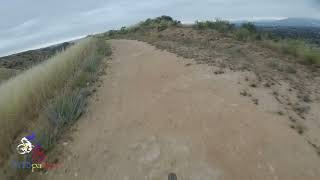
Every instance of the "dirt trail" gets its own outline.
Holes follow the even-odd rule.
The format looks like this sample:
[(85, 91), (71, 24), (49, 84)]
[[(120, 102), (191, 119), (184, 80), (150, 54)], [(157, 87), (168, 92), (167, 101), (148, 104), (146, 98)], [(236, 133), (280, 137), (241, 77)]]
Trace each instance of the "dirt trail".
[(204, 65), (190, 65), (194, 61), (177, 57), (173, 54), (158, 50), (142, 42), (123, 40), (112, 41), (114, 53), (107, 76), (103, 77), (103, 83), (90, 103), (89, 110), (79, 121), (70, 141), (63, 146), (63, 153), (60, 158), (63, 167), (37, 176), (41, 179), (89, 179), (134, 180), (150, 179), (155, 180), (165, 180), (170, 172), (175, 172), (180, 180), (210, 180), (219, 179), (232, 180), (236, 179), (283, 180), (320, 179), (320, 159), (311, 146), (293, 130), (289, 128), (283, 116), (279, 116), (259, 108), (246, 98), (239, 95), (241, 88), (238, 82), (242, 75), (238, 73), (232, 72), (216, 76), (213, 72), (211, 67)]

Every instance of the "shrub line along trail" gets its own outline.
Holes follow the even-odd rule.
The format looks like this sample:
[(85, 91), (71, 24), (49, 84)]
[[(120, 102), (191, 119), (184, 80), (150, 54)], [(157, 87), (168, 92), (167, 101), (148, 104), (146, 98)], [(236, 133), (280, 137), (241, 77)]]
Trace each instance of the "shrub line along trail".
[(76, 131), (72, 133), (72, 141), (60, 142), (63, 152), (59, 159), (64, 167), (39, 175), (33, 174), (28, 178), (51, 179), (86, 179), (137, 180), (147, 179), (158, 180), (165, 180), (170, 172), (176, 173), (179, 179), (213, 180), (218, 179), (235, 180), (233, 179), (299, 180), (303, 179), (318, 180), (320, 176), (320, 159), (310, 145), (294, 131), (289, 128), (284, 117), (262, 111), (249, 100), (239, 95), (240, 88), (238, 83), (241, 73), (231, 72), (217, 76), (213, 72), (211, 67), (204, 65), (186, 65), (194, 61), (177, 57), (174, 54), (158, 50), (151, 46), (141, 42), (125, 40), (116, 40), (111, 42), (113, 49), (113, 58), (110, 62), (107, 75), (103, 77), (103, 84), (91, 99), (88, 111), (79, 121), (76, 126)]

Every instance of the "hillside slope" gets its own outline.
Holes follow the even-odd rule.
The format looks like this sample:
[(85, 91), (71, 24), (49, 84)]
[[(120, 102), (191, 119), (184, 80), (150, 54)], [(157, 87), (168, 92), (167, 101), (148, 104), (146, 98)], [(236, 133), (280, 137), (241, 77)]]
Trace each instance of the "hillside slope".
[(33, 50), (23, 52), (7, 56), (1, 57), (0, 58), (0, 67), (4, 68), (13, 69), (19, 69), (17, 70), (27, 69), (34, 65), (35, 65), (49, 58), (59, 52), (64, 50), (74, 44), (74, 43), (70, 42), (66, 42), (64, 43), (55, 45), (44, 48)]

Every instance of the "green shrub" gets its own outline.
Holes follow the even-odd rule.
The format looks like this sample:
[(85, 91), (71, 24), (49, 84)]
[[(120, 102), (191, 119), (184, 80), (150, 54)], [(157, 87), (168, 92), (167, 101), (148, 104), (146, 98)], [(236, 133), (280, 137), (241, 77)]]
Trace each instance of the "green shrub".
[(316, 50), (310, 49), (305, 50), (303, 52), (303, 56), (306, 64), (311, 64), (309, 65), (316, 64), (320, 64), (320, 49)]
[(200, 30), (208, 29), (207, 23), (205, 22), (196, 21), (194, 25), (194, 28)]
[(87, 63), (84, 64), (85, 67), (84, 68), (85, 71), (89, 73), (93, 73), (97, 71), (99, 65), (101, 60), (102, 60), (101, 58), (93, 56), (91, 56), (87, 62)]
[(46, 112), (46, 119), (50, 120), (46, 125), (37, 130), (37, 137), (39, 137), (39, 142), (44, 150), (48, 151), (54, 144), (59, 136), (63, 131), (63, 130), (71, 125), (81, 116), (85, 109), (86, 101), (85, 97), (81, 91), (76, 91), (72, 93), (60, 96), (56, 99), (47, 107)]
[(255, 40), (261, 41), (263, 38), (263, 36), (259, 33), (255, 35)]
[(59, 97), (48, 109), (48, 115), (49, 119), (53, 126), (57, 128), (61, 128), (72, 123), (77, 119), (78, 119), (83, 112), (85, 107), (86, 101), (85, 103), (85, 98), (80, 92), (77, 92), (70, 94)]
[(285, 54), (288, 54), (298, 58), (301, 58), (301, 63), (303, 64), (307, 64), (311, 65), (316, 64), (320, 64), (320, 49), (312, 46), (301, 40), (287, 39), (283, 39), (285, 40), (264, 40), (262, 43), (263, 46), (276, 50), (277, 50)]
[(50, 126), (43, 127), (43, 128), (38, 130), (36, 137), (39, 137), (39, 143), (43, 149), (47, 151), (53, 146), (56, 141), (57, 137), (59, 133), (58, 129), (54, 127), (49, 125)]
[(173, 22), (174, 21), (172, 17), (164, 15), (162, 16), (157, 18), (154, 20), (159, 22), (165, 20), (163, 21)]
[(234, 25), (227, 21), (216, 19), (216, 21), (206, 21), (202, 22), (196, 21), (195, 25), (194, 26), (195, 29), (203, 30), (208, 29), (212, 29), (217, 30), (217, 31), (222, 33), (223, 32), (228, 32), (234, 30)]
[(121, 27), (120, 32), (120, 33), (125, 34), (128, 32), (127, 28), (125, 27)]
[(305, 49), (306, 47), (306, 46), (305, 42), (304, 42), (300, 40), (296, 40), (288, 39), (289, 40), (285, 40), (279, 43), (281, 43), (280, 47), (281, 46), (283, 52), (289, 54), (294, 55), (292, 56), (298, 57), (300, 54), (301, 50)]
[(241, 28), (247, 29), (250, 33), (256, 33), (257, 32), (257, 28), (256, 27), (253, 23), (249, 22), (247, 23), (243, 23), (241, 26)]
[(215, 29), (220, 32), (226, 32), (230, 31), (234, 29), (234, 25), (227, 21), (222, 20), (218, 20), (218, 18), (214, 23), (214, 29)]
[(241, 41), (245, 41), (249, 40), (252, 34), (251, 35), (250, 31), (245, 28), (241, 28), (237, 30), (236, 30), (234, 34), (236, 39)]
[(179, 21), (174, 20), (172, 17), (168, 16), (163, 16), (152, 19), (148, 19), (145, 21), (138, 24), (135, 28), (138, 26), (141, 30), (141, 28), (156, 28), (160, 31), (161, 31), (171, 26), (177, 26), (181, 24), (181, 22)]
[(237, 29), (234, 33), (234, 37), (238, 40), (242, 41), (255, 40), (259, 40), (259, 41), (265, 38), (265, 34), (257, 31), (257, 30), (256, 26), (252, 23), (248, 22), (249, 23), (243, 23), (240, 28)]
[(157, 27), (158, 32), (159, 31), (162, 31), (168, 28), (169, 27), (167, 23), (165, 21), (161, 21)]

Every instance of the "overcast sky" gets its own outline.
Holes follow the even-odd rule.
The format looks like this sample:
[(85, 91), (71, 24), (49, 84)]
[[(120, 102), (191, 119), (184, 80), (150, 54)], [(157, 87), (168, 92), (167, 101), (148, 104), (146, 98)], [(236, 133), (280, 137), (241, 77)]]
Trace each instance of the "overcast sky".
[(320, 0), (139, 0), (54, 0), (5, 0), (0, 3), (0, 56), (29, 49), (36, 48), (80, 37), (91, 33), (102, 32), (122, 26), (136, 23), (147, 18), (163, 15), (169, 15), (183, 22), (192, 22), (196, 20), (205, 20), (219, 18), (232, 20), (247, 19), (269, 19), (291, 17), (307, 17), (320, 18)]

